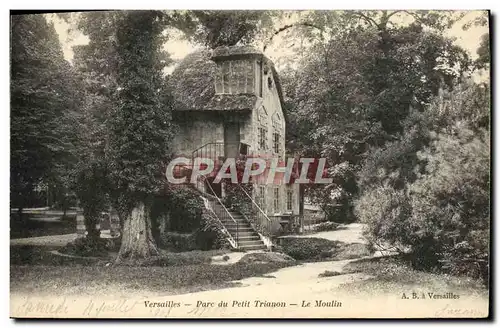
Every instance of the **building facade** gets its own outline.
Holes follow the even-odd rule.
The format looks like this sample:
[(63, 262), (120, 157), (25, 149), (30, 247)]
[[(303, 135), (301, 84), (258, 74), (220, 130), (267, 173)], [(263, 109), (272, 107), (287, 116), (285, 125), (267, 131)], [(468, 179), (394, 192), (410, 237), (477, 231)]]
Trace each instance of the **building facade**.
[[(261, 52), (251, 47), (228, 47), (216, 49), (212, 52), (200, 51), (187, 56), (178, 66), (172, 75), (175, 102), (173, 116), (179, 128), (173, 143), (174, 155), (188, 158), (203, 157), (210, 157), (218, 159), (235, 158), (247, 156), (263, 158), (267, 160), (278, 159), (286, 162), (285, 134), (286, 130), (286, 118), (283, 108), (283, 97), (279, 77), (272, 62)], [(282, 229), (284, 219), (294, 220), (300, 215), (300, 200), (299, 185), (284, 183), (280, 178), (270, 183), (265, 179), (254, 179), (251, 197), (272, 221), (272, 230)], [(219, 198), (224, 196), (224, 186), (212, 186)]]

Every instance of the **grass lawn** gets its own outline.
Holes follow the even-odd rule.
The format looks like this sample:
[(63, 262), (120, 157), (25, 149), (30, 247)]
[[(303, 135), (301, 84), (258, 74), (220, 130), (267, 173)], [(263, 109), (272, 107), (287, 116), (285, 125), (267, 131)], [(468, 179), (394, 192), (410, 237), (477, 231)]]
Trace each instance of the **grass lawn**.
[(236, 286), (230, 281), (255, 276), (261, 276), (289, 265), (285, 263), (237, 263), (230, 265), (217, 265), (203, 264), (163, 267), (158, 266), (144, 267), (120, 266), (84, 266), (80, 265), (64, 266), (44, 266), (40, 265), (32, 266), (11, 266), (10, 287), (12, 294), (16, 292), (41, 295), (103, 295), (119, 297), (126, 297), (132, 294), (148, 296), (177, 294)]
[(367, 280), (359, 281), (343, 285), (340, 288), (351, 293), (369, 293), (379, 295), (383, 293), (388, 293), (392, 294), (396, 293), (425, 292), (423, 293), (442, 291), (446, 291), (470, 296), (487, 297), (488, 293), (488, 289), (479, 281), (471, 278), (453, 276), (441, 273), (432, 273), (414, 270), (402, 260), (395, 257), (387, 257), (385, 258), (375, 258), (367, 260), (360, 260), (351, 262), (344, 267), (342, 274), (355, 273), (364, 273), (374, 277)]
[(162, 252), (159, 257), (145, 263), (141, 266), (118, 266), (110, 265), (112, 258), (95, 260), (63, 257), (48, 253), (49, 248), (20, 246), (11, 248), (10, 285), (12, 293), (19, 293), (43, 295), (103, 295), (116, 297), (165, 295), (185, 293), (236, 286), (231, 281), (254, 276), (262, 276), (287, 266), (294, 265), (288, 262), (274, 263), (238, 263), (226, 265), (218, 265), (210, 264), (210, 257), (224, 253), (220, 250), (210, 251), (197, 251), (178, 253), (172, 253)]
[(360, 258), (371, 254), (366, 245), (358, 243), (347, 244), (347, 243), (320, 238), (310, 237), (312, 238), (292, 237), (284, 237), (280, 238), (280, 244), (278, 250), (290, 256), (296, 260), (307, 262), (311, 262), (335, 260), (340, 260), (356, 258)]

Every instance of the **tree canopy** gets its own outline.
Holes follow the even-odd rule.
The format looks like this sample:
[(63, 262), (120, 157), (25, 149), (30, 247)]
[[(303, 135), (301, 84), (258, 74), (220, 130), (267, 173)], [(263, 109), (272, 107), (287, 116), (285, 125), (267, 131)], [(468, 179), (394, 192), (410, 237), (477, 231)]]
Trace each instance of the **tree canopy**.
[(75, 112), (80, 99), (77, 84), (72, 67), (64, 58), (57, 34), (53, 25), (40, 15), (16, 15), (11, 17), (11, 185), (12, 199), (19, 208), (23, 207), (24, 200), (39, 183), (61, 183), (69, 165), (74, 159), (75, 152), (72, 128), (75, 118)]

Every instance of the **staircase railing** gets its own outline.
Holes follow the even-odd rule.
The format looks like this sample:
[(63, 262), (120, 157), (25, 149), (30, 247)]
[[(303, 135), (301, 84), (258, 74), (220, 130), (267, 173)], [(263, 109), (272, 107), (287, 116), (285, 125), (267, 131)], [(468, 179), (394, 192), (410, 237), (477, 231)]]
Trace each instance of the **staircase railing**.
[[(216, 163), (220, 158), (224, 158), (224, 152), (225, 150), (224, 143), (216, 142), (211, 142), (203, 145), (199, 147), (192, 152), (192, 165), (194, 169), (195, 158), (210, 158)], [(196, 185), (197, 189), (201, 190), (200, 181), (202, 184), (205, 180), (196, 179)]]
[[(234, 218), (223, 203), (221, 199), (216, 195), (210, 184), (206, 181), (205, 185), (208, 186), (212, 194), (207, 194), (213, 199), (204, 198), (205, 205), (216, 217), (219, 222), (224, 228), (223, 232), (227, 235), (230, 242), (234, 248), (238, 248), (239, 232), (239, 224)], [(232, 221), (236, 227), (236, 233), (234, 237), (233, 236), (226, 227), (224, 222)], [(206, 180), (206, 177), (200, 175), (200, 180)]]
[(214, 209), (214, 207), (211, 201), (207, 198), (203, 196), (200, 196), (204, 202), (204, 204), (205, 208), (211, 212), (219, 225), (220, 225), (220, 228), (225, 235), (229, 242), (233, 248), (238, 248), (238, 244), (231, 234), (226, 228), (219, 218)]
[(253, 225), (255, 229), (263, 235), (270, 238), (272, 235), (272, 229), (271, 231), (272, 224), (271, 219), (267, 215), (261, 208), (253, 198), (239, 183), (238, 185), (239, 187), (247, 197), (251, 201), (253, 210), (253, 216), (249, 217), (245, 215), (246, 219)]

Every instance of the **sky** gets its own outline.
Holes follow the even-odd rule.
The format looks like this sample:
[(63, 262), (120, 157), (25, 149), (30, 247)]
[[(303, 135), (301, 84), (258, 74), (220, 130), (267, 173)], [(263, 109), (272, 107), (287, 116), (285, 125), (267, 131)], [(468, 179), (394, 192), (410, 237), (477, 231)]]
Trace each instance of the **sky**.
[[(488, 33), (488, 26), (474, 26), (464, 31), (462, 27), (464, 23), (482, 15), (487, 15), (487, 11), (468, 11), (462, 20), (456, 23), (446, 34), (456, 39), (456, 44), (461, 46), (469, 52), (473, 59), (477, 57), (476, 50), (480, 43), (482, 34)], [(73, 45), (86, 44), (89, 39), (84, 35), (80, 33), (68, 33), (69, 24), (52, 14), (47, 14), (46, 18), (53, 22), (62, 45), (65, 58), (71, 62), (73, 58), (73, 53), (72, 49)], [(182, 33), (178, 31), (172, 31), (169, 40), (164, 46), (164, 48), (175, 62), (182, 60), (186, 55), (200, 47), (182, 38)], [(280, 69), (280, 59), (285, 58), (293, 53), (293, 49), (284, 43), (282, 36), (278, 35), (273, 39), (273, 43), (266, 49), (266, 54), (270, 59), (274, 61), (278, 69)], [(280, 21), (280, 26), (287, 24), (292, 23), (298, 19), (298, 15), (293, 15), (286, 22)], [(403, 15), (395, 18), (404, 24), (410, 22), (411, 18)], [(167, 73), (171, 72), (175, 67), (175, 63), (166, 69)]]

